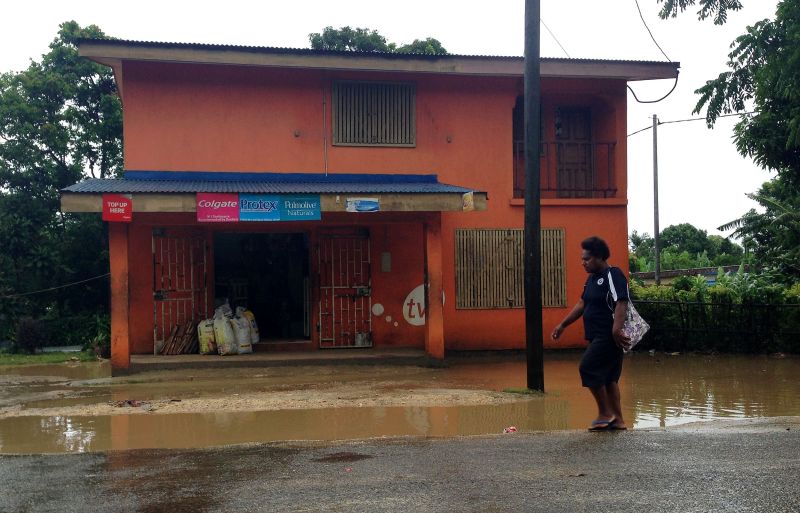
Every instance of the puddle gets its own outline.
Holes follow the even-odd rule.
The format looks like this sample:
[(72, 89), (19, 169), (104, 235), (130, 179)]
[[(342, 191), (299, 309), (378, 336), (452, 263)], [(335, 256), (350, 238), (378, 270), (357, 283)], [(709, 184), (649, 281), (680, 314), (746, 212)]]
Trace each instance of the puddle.
[[(289, 391), (299, 397), (312, 399), (327, 393), (352, 394), (340, 407), (285, 408), (262, 411), (217, 411), (99, 415), (6, 416), (0, 419), (0, 453), (86, 452), (151, 448), (192, 448), (231, 444), (293, 440), (334, 440), (405, 436), (443, 437), (497, 433), (512, 425), (519, 431), (583, 429), (594, 416), (594, 404), (588, 392), (580, 387), (577, 368), (579, 353), (547, 355), (544, 396), (519, 396), (501, 404), (451, 404), (446, 393), (438, 403), (423, 405), (402, 404), (403, 393), (428, 390), (435, 397), (438, 390), (501, 391), (506, 388), (525, 387), (525, 364), (521, 361), (488, 362), (469, 358), (451, 360), (448, 369), (430, 369), (417, 367), (365, 366), (301, 367), (226, 370), (223, 376), (214, 369), (170, 371), (110, 380), (94, 367), (65, 376), (52, 369), (2, 369), (0, 399), (22, 409), (102, 403), (132, 399), (148, 401), (182, 398), (181, 406), (194, 398), (208, 400), (258, 394), (267, 398)], [(775, 358), (763, 356), (677, 356), (637, 354), (626, 360), (620, 388), (626, 420), (636, 428), (666, 426), (703, 420), (800, 415), (800, 357)], [(393, 394), (398, 404), (356, 406), (359, 397), (382, 397)]]
[(312, 461), (324, 463), (343, 462), (352, 462), (372, 458), (373, 456), (361, 454), (350, 452), (336, 452), (338, 453), (333, 453), (320, 458), (314, 459)]

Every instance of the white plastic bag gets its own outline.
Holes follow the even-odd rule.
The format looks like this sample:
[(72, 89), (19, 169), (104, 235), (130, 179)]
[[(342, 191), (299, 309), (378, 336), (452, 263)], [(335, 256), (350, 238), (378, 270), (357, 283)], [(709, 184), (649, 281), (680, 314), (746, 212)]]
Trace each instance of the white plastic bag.
[(197, 330), (198, 336), (199, 354), (217, 354), (217, 347), (214, 329), (214, 319), (206, 319), (199, 322)]
[(237, 345), (237, 350), (239, 354), (253, 353), (250, 336), (250, 322), (244, 317), (237, 317), (229, 321), (234, 332)]
[(231, 324), (231, 320), (220, 312), (216, 312), (214, 320), (214, 332), (219, 354), (223, 355), (238, 354), (238, 344)]
[(249, 321), (250, 329), (250, 340), (251, 344), (257, 344), (260, 340), (260, 335), (254, 314), (249, 310), (244, 307), (237, 307), (236, 312), (236, 316), (245, 318)]

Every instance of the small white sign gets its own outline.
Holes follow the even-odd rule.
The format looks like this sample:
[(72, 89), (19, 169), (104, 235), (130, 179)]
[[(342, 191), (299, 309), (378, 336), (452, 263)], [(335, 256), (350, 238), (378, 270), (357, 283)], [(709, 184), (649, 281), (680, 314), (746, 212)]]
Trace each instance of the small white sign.
[(380, 202), (379, 198), (346, 198), (346, 212), (375, 212), (380, 211)]

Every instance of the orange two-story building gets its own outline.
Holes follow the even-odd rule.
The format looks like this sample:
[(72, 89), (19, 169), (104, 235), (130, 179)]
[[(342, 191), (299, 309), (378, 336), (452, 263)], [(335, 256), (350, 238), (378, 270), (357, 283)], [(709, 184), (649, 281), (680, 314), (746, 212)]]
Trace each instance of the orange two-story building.
[[(113, 67), (124, 108), (124, 179), (83, 181), (62, 191), (62, 209), (68, 212), (105, 212), (109, 220), (112, 306), (112, 365), (127, 368), (131, 354), (156, 353), (175, 325), (207, 318), (222, 301), (251, 308), (260, 326), (263, 348), (419, 347), (440, 360), (447, 350), (524, 348), (523, 255), (524, 166), (523, 151), (523, 58), (511, 57), (405, 55), (86, 39), (79, 44), (82, 56)], [(627, 270), (626, 86), (629, 81), (675, 78), (678, 63), (565, 59), (542, 59), (541, 254), (545, 331), (560, 320), (579, 297), (585, 277), (579, 261), (579, 242), (594, 233), (610, 242), (613, 263)], [(583, 345), (581, 329), (568, 330), (561, 347)], [(132, 205), (132, 212), (113, 216), (120, 195)]]

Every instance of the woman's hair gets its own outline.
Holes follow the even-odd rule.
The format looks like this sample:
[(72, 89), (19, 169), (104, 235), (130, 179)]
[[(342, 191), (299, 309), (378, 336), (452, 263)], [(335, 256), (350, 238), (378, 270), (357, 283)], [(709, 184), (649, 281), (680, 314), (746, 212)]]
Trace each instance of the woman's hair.
[(602, 239), (596, 236), (592, 236), (582, 241), (581, 244), (582, 249), (588, 251), (591, 256), (598, 258), (602, 260), (607, 260), (610, 256), (610, 250), (606, 242)]

